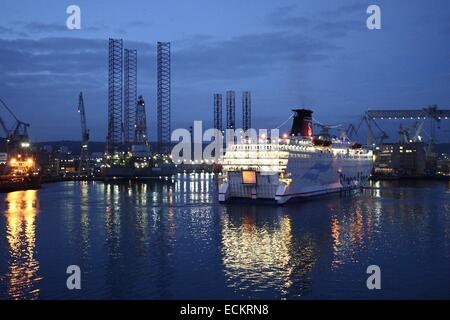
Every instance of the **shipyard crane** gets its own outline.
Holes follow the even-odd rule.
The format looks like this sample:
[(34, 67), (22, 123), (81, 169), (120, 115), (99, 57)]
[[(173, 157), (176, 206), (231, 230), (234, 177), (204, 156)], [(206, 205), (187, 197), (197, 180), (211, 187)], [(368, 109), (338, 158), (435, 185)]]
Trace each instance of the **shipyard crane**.
[(412, 126), (413, 127), (403, 127), (402, 123), (401, 125), (400, 123), (399, 134), (399, 141), (404, 144), (414, 142), (422, 142), (422, 138), (421, 133), (424, 132), (423, 129), (425, 121), (423, 118), (419, 124), (416, 120)]
[(85, 174), (89, 173), (89, 155), (88, 151), (89, 137), (89, 130), (87, 129), (86, 118), (84, 103), (82, 92), (80, 92), (79, 96), (78, 107), (78, 111), (80, 115), (81, 127), (81, 132), (82, 136), (81, 147), (80, 160), (78, 170), (78, 174)]
[(2, 118), (1, 117), (0, 115), (0, 125), (2, 128), (5, 134), (5, 138), (6, 137), (9, 135), (9, 131), (6, 126)]
[(343, 125), (339, 124), (337, 125), (333, 125), (323, 124), (321, 123), (315, 119), (313, 119), (314, 121), (314, 125), (315, 125), (320, 128), (320, 131), (319, 136), (324, 139), (329, 139), (330, 137), (330, 130), (333, 129), (337, 129), (341, 127)]
[(356, 137), (360, 124), (357, 129), (353, 124), (349, 124), (346, 130), (338, 129), (340, 131), (340, 135), (342, 140), (351, 140), (353, 137), (354, 134)]
[(400, 144), (406, 144), (412, 141), (410, 137), (410, 128), (405, 127), (404, 128), (402, 124), (400, 124), (399, 131), (399, 140)]
[(8, 129), (6, 125), (4, 120), (0, 117), (0, 125), (4, 131), (7, 144), (8, 153), (12, 155), (18, 153), (26, 151), (30, 146), (28, 134), (28, 129), (30, 125), (18, 119), (16, 116), (4, 101), (0, 98), (0, 102), (3, 107), (14, 119), (15, 123), (12, 129)]
[[(382, 145), (385, 139), (389, 138), (385, 131), (373, 120), (370, 120), (366, 113), (361, 119), (357, 126), (350, 124), (348, 126), (345, 130), (340, 130), (341, 139), (346, 140), (352, 140), (359, 135), (358, 133), (363, 123), (365, 123), (367, 127), (368, 132), (367, 133), (367, 144), (370, 146), (378, 145)], [(379, 130), (379, 134), (376, 134), (375, 129)]]
[(15, 176), (27, 176), (34, 173), (36, 168), (35, 165), (35, 160), (31, 152), (28, 134), (28, 130), (29, 124), (19, 120), (16, 116), (4, 101), (0, 98), (0, 103), (7, 112), (14, 118), (15, 122), (14, 126), (10, 130), (7, 127), (4, 120), (0, 118), (0, 125), (5, 133), (8, 158), (7, 168), (6, 172)]
[[(389, 137), (385, 131), (379, 126), (375, 120), (366, 115), (366, 116), (363, 117), (363, 120), (366, 124), (368, 129), (368, 133), (367, 140), (368, 145), (382, 145), (385, 140), (389, 138)], [(374, 131), (373, 125), (377, 128), (380, 133), (377, 137)]]
[[(445, 120), (450, 119), (450, 109), (443, 110), (439, 109), (436, 105), (433, 105), (419, 109), (410, 109), (404, 110), (400, 109), (388, 110), (371, 110), (367, 111), (366, 115), (369, 121), (374, 121), (375, 119), (384, 120), (424, 120), (431, 119), (432, 131), (432, 139), (434, 139), (434, 127), (436, 123), (439, 130), (441, 120)], [(420, 126), (423, 127), (423, 124)]]
[(415, 131), (414, 135), (411, 141), (418, 142), (422, 141), (421, 133), (422, 133), (425, 122), (425, 120), (424, 120), (419, 124), (415, 123), (413, 127)]
[(425, 120), (430, 120), (431, 128), (431, 132), (426, 150), (427, 155), (431, 156), (435, 140), (435, 125), (439, 130), (441, 120), (446, 120), (450, 119), (450, 109), (438, 109), (437, 105), (432, 105), (419, 109), (404, 109), (382, 110), (370, 110), (366, 112), (367, 123), (369, 128), (372, 123), (376, 124), (375, 119), (380, 120), (416, 120), (412, 128), (404, 128), (401, 124), (399, 131), (400, 139), (400, 143), (405, 144), (405, 143), (422, 142), (421, 132), (427, 133), (423, 130)]

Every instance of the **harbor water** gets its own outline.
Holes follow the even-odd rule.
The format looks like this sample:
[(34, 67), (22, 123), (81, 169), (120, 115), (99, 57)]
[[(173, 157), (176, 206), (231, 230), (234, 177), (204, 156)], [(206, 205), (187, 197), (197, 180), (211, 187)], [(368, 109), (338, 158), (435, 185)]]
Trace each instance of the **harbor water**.
[[(281, 206), (246, 203), (218, 204), (217, 199), (217, 180), (210, 174), (177, 175), (173, 179), (138, 182), (64, 182), (44, 185), (40, 190), (18, 191), (0, 195), (0, 299), (327, 299), (450, 298), (450, 186), (447, 181), (374, 182), (372, 189), (350, 194), (336, 194)], [(66, 269), (69, 265), (78, 265), (81, 271), (81, 290), (68, 290)], [(379, 265), (381, 273), (381, 290), (368, 290), (366, 283), (369, 265)]]

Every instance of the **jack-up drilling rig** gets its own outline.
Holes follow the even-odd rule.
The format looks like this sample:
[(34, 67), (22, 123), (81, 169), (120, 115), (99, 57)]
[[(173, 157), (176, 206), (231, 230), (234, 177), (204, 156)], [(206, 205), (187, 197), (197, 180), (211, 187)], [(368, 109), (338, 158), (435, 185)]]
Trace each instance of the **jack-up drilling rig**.
[(78, 168), (78, 174), (89, 174), (89, 154), (88, 150), (89, 138), (89, 130), (87, 129), (86, 118), (84, 103), (82, 92), (80, 92), (79, 96), (78, 107), (78, 111), (80, 115), (81, 125), (81, 132), (82, 136), (81, 147), (80, 160)]

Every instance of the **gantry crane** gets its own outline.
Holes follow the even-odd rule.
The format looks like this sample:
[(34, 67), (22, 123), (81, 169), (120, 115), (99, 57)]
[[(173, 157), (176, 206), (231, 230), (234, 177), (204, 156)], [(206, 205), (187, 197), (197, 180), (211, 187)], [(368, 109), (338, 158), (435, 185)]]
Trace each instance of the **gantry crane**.
[(8, 129), (3, 119), (0, 116), (0, 125), (5, 133), (5, 137), (7, 142), (8, 153), (12, 154), (24, 151), (29, 148), (30, 144), (29, 142), (28, 131), (29, 124), (19, 120), (16, 116), (12, 111), (2, 99), (0, 99), (0, 102), (3, 106), (6, 111), (13, 117), (16, 122), (12, 129)]
[(3, 107), (14, 119), (15, 123), (12, 129), (8, 129), (4, 120), (0, 116), (0, 126), (5, 134), (8, 158), (7, 170), (10, 174), (19, 175), (27, 175), (35, 171), (35, 162), (31, 151), (28, 133), (29, 124), (19, 120), (12, 111), (1, 98), (0, 102)]
[(89, 174), (89, 155), (88, 151), (89, 137), (89, 130), (87, 129), (86, 118), (84, 103), (82, 92), (80, 92), (79, 96), (78, 107), (78, 111), (80, 115), (81, 125), (81, 132), (82, 136), (81, 147), (80, 160), (78, 170), (78, 174)]
[[(389, 137), (385, 131), (375, 122), (375, 120), (368, 115), (363, 116), (363, 121), (366, 123), (368, 130), (367, 142), (369, 146), (371, 146), (376, 145), (381, 146), (385, 140), (389, 138)], [(375, 133), (373, 129), (373, 125), (379, 130), (380, 134), (376, 136)]]
[(375, 119), (382, 120), (422, 120), (418, 127), (416, 123), (416, 132), (417, 140), (420, 133), (423, 129), (423, 120), (429, 119), (431, 122), (431, 140), (434, 140), (435, 128), (435, 123), (439, 129), (441, 120), (445, 120), (450, 119), (450, 110), (444, 110), (438, 109), (436, 105), (432, 105), (421, 109), (414, 109), (404, 110), (400, 109), (388, 110), (371, 110), (367, 111), (366, 115), (369, 122), (374, 122)]
[[(450, 119), (450, 109), (443, 110), (434, 105), (419, 109), (369, 110), (365, 113), (357, 127), (350, 125), (347, 129), (344, 135), (350, 138), (354, 135), (357, 135), (362, 123), (366, 123), (368, 131), (368, 145), (372, 146), (376, 145), (380, 146), (388, 137), (387, 133), (381, 128), (375, 120), (416, 120), (412, 128), (404, 128), (402, 125), (399, 130), (400, 140), (406, 142), (420, 142), (423, 140), (422, 133), (428, 134), (424, 130), (424, 125), (426, 120), (431, 120), (431, 128), (430, 143), (432, 144), (434, 140), (435, 130), (436, 123), (439, 130), (441, 120), (446, 120)], [(376, 128), (380, 133), (379, 135), (375, 135), (374, 129)]]
[(425, 123), (425, 119), (422, 119), (420, 123), (416, 121), (411, 127), (403, 127), (402, 123), (401, 125), (400, 123), (399, 134), (399, 139), (400, 143), (405, 144), (415, 142), (422, 142), (423, 139), (421, 135), (423, 131), (423, 128)]

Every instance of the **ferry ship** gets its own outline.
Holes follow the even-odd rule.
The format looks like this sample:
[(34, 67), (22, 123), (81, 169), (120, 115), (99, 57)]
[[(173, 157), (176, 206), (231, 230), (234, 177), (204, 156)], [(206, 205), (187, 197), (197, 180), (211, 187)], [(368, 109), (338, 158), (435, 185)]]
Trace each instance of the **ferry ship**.
[(271, 138), (259, 137), (257, 142), (247, 138), (242, 142), (228, 147), (223, 159), (223, 180), (219, 186), (219, 201), (224, 202), (233, 198), (241, 198), (257, 200), (271, 200), (276, 203), (282, 204), (296, 198), (304, 198), (363, 187), (369, 179), (372, 168), (373, 158), (372, 150), (364, 147), (345, 138), (333, 138), (328, 135), (313, 136), (312, 110), (303, 109), (294, 109), (293, 123), (290, 135), (282, 137)]

